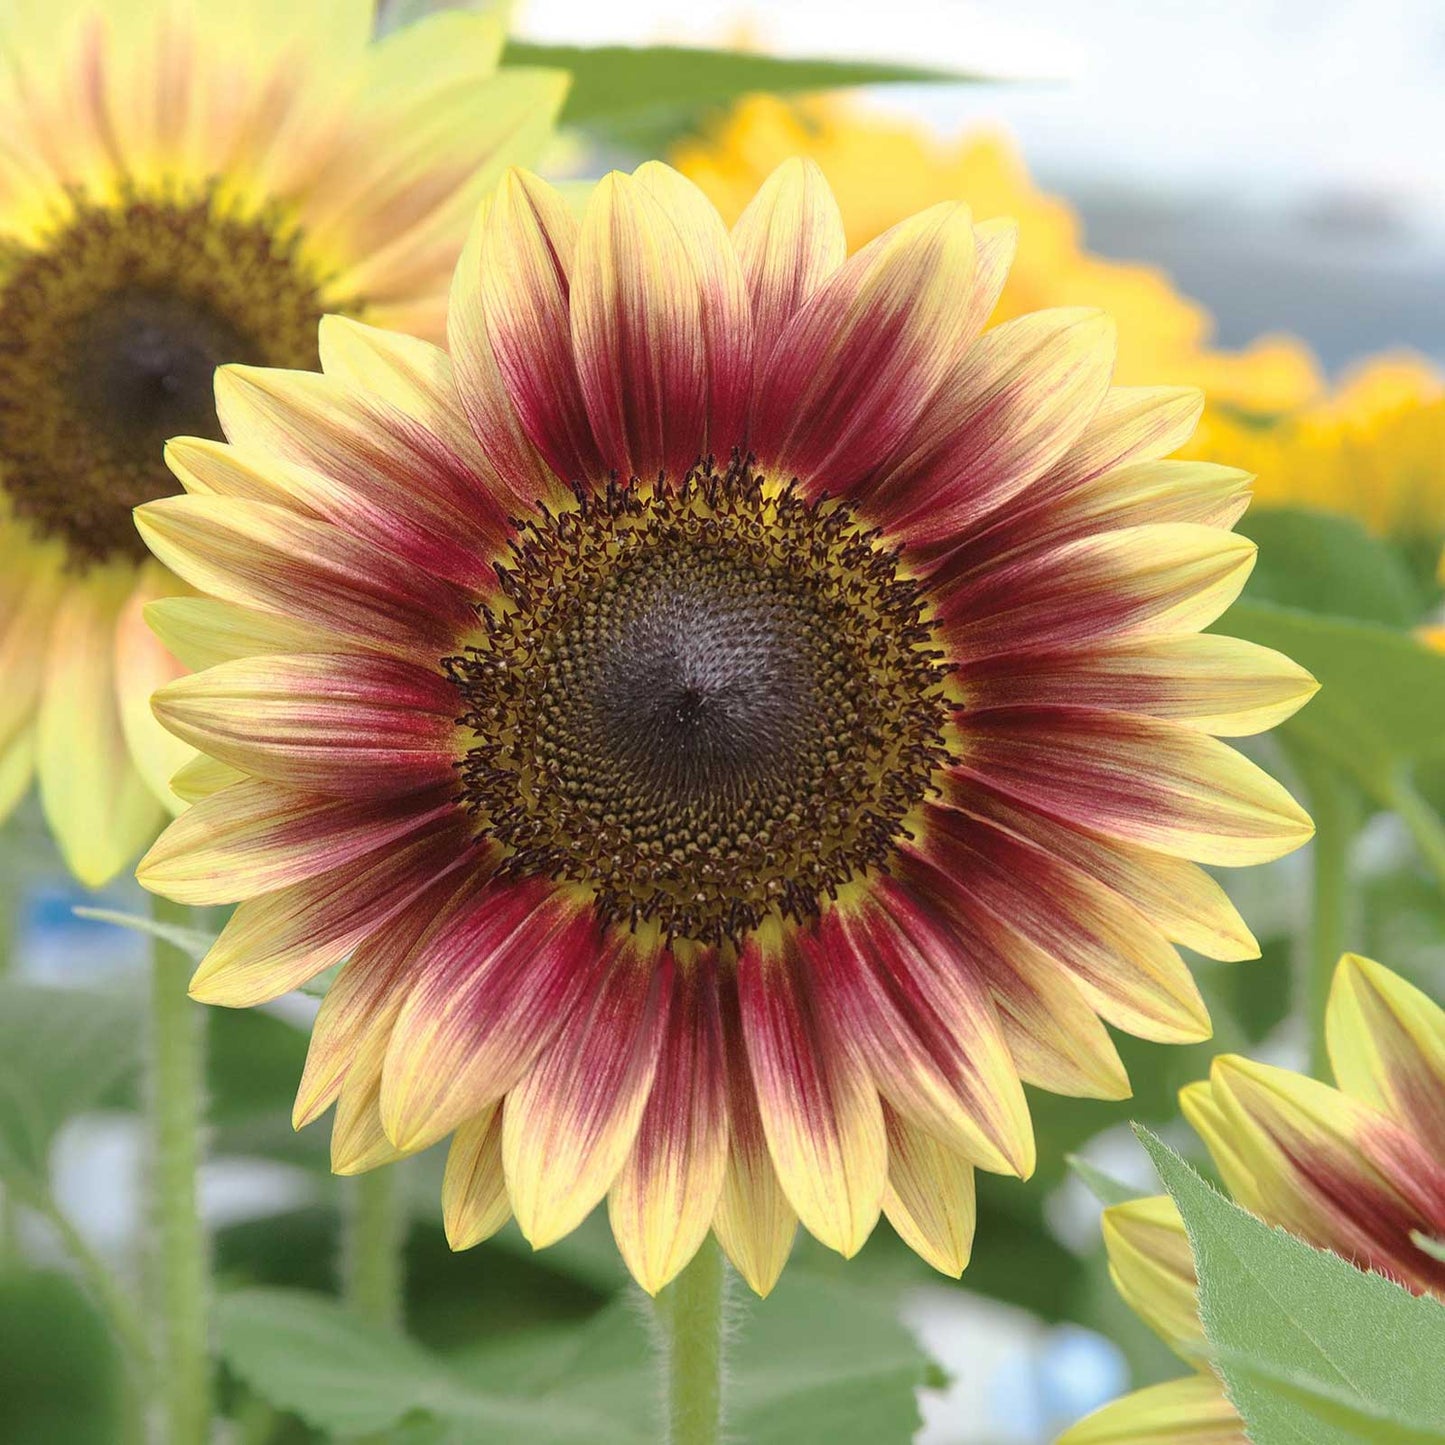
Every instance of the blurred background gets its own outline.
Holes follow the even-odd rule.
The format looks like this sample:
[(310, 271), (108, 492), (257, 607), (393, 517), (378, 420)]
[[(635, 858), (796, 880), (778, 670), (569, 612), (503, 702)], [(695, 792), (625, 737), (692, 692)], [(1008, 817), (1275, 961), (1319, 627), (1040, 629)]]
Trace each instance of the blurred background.
[[(1019, 214), (1025, 228), (1019, 271), (1004, 305), (1104, 304), (1121, 322), (1121, 380), (1204, 384), (1212, 402), (1196, 451), (1260, 471), (1263, 500), (1328, 509), (1401, 552), (1422, 626), (1437, 614), (1434, 568), (1445, 523), (1445, 207), (1438, 139), (1445, 131), (1445, 11), (1428, 0), (1097, 0), (1086, 6), (1055, 0), (779, 0), (767, 6), (680, 7), (675, 0), (533, 0), (518, 11), (517, 33), (537, 43), (743, 44), (769, 53), (879, 58), (1000, 77), (994, 84), (904, 86), (642, 117), (604, 136), (569, 136), (556, 169), (581, 177), (663, 147), (730, 213), (785, 154), (809, 149), (835, 182), (854, 245), (927, 203), (961, 194), (981, 215)], [(1063, 1163), (1075, 1151), (1125, 1182), (1152, 1183), (1126, 1120), (1147, 1119), (1182, 1149), (1193, 1141), (1174, 1125), (1174, 1092), (1226, 1047), (1302, 1068), (1305, 1028), (1291, 1008), (1291, 968), (1304, 931), (1310, 860), (1302, 855), (1228, 881), (1265, 954), (1249, 965), (1195, 964), (1219, 1027), (1215, 1044), (1176, 1050), (1121, 1040), (1138, 1096), (1122, 1106), (1033, 1097), (1041, 1165), (1029, 1185), (982, 1175), (976, 1257), (959, 1285), (932, 1275), (884, 1229), (850, 1266), (801, 1241), (794, 1269), (842, 1280), (910, 1330), (941, 1368), (920, 1396), (926, 1445), (1033, 1445), (1122, 1390), (1178, 1374), (1177, 1364), (1113, 1296), (1099, 1245), (1096, 1204)], [(43, 1044), (73, 1053), (80, 1112), (55, 1121), (57, 1197), (90, 1248), (129, 1269), (141, 1227), (135, 1049), (147, 939), (112, 923), (75, 916), (76, 905), (144, 913), (138, 889), (82, 896), (52, 861), (39, 820), (24, 814), (5, 836), (0, 924), (14, 933), (16, 967), (28, 980), (75, 995), (71, 1030)], [(212, 1133), (203, 1189), (222, 1281), (330, 1288), (338, 1267), (337, 1222), (351, 1187), (327, 1175), (325, 1125), (293, 1138), (287, 1117), (315, 1001), (298, 996), (248, 1014), (210, 1010)], [(419, 1340), (455, 1351), (552, 1319), (586, 1320), (624, 1285), (603, 1219), (536, 1258), (512, 1230), (466, 1257), (447, 1254), (436, 1204), (439, 1158), (409, 1163), (408, 1324)], [(1350, 942), (1440, 993), (1445, 971), (1440, 903), (1396, 817), (1378, 811), (1359, 835), (1350, 862), (1360, 901)], [(0, 1309), (0, 1354), (10, 1365), (0, 1395), (89, 1392), (106, 1351), (79, 1297)], [(69, 1258), (51, 1221), (10, 1210), (6, 1244), (42, 1261)], [(26, 1348), (56, 1319), (70, 1342), (72, 1381), (25, 1374)], [(266, 1439), (317, 1439), (296, 1422)], [(1261, 749), (1265, 764), (1289, 776), (1289, 758)]]

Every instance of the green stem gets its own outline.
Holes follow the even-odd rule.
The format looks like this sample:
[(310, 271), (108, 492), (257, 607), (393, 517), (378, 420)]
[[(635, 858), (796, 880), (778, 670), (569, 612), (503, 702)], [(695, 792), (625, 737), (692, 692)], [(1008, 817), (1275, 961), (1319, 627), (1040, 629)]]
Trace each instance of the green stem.
[[(211, 1385), (208, 1346), (208, 1243), (198, 1207), (197, 1176), (201, 1151), (201, 1119), (205, 1089), (203, 1011), (187, 997), (192, 963), (185, 953), (157, 937), (153, 943), (149, 1052), (153, 1211), (156, 1240), (155, 1282), (161, 1346), (157, 1371), (164, 1412), (164, 1445), (206, 1445), (210, 1431)], [(157, 923), (184, 923), (187, 910), (155, 897), (152, 914)]]
[(1310, 926), (1301, 969), (1300, 992), (1308, 1027), (1310, 1071), (1315, 1078), (1329, 1079), (1326, 1027), (1328, 1000), (1338, 960), (1354, 940), (1350, 936), (1355, 925), (1354, 895), (1350, 867), (1353, 843), (1361, 821), (1360, 800), (1351, 782), (1325, 760), (1312, 758), (1301, 766), (1316, 830), (1313, 842), (1313, 871)]
[(407, 1220), (404, 1192), (403, 1162), (375, 1169), (348, 1181), (348, 1194), (343, 1245), (344, 1289), (346, 1301), (360, 1317), (371, 1323), (401, 1330), (404, 1312), (404, 1248)]
[(1394, 775), (1382, 798), (1400, 817), (1411, 834), (1421, 856), (1439, 881), (1441, 887), (1445, 889), (1445, 823), (1437, 812), (1417, 791), (1404, 770)]
[[(19, 909), (22, 891), (9, 860), (0, 860), (0, 910), (0, 977), (8, 974), (13, 967)], [(20, 1252), (17, 1204), (7, 1186), (0, 1182), (0, 1266), (18, 1257)]]
[(666, 1339), (669, 1445), (717, 1445), (722, 1440), (724, 1323), (727, 1270), (716, 1242), (710, 1236), (691, 1262), (659, 1299), (659, 1317)]

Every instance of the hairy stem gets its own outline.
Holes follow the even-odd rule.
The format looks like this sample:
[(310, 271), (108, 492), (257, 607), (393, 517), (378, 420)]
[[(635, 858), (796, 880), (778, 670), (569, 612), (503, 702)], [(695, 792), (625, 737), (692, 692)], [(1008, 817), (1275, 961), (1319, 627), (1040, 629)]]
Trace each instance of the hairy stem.
[(717, 1445), (722, 1439), (726, 1269), (719, 1247), (710, 1236), (691, 1262), (659, 1298), (658, 1318), (665, 1338), (669, 1445)]
[[(201, 1118), (205, 1090), (203, 1012), (186, 993), (192, 962), (181, 950), (159, 938), (153, 938), (149, 1056), (156, 1308), (160, 1341), (158, 1368), (166, 1445), (206, 1445), (210, 1433), (211, 1385), (208, 1345), (208, 1242), (198, 1206), (197, 1176), (201, 1150)], [(157, 923), (184, 923), (187, 910), (158, 898), (153, 901), (153, 915)]]
[(403, 1162), (377, 1168), (348, 1181), (343, 1244), (344, 1293), (347, 1303), (363, 1320), (399, 1330), (404, 1322), (404, 1248), (407, 1217), (405, 1208)]

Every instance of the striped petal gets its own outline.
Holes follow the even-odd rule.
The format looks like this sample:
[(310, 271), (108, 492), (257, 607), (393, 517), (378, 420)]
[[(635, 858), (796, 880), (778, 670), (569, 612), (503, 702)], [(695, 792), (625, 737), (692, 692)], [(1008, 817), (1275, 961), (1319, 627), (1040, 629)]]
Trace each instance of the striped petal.
[(424, 1147), (479, 1113), (517, 1083), (558, 1030), (601, 984), (606, 959), (591, 912), (569, 893), (542, 879), (515, 883), (500, 881), (473, 897), (446, 929), (437, 931), (407, 964), (413, 982), (393, 1032), (383, 1083), (383, 1115), (388, 1132), (403, 1148)]
[(1280, 653), (1243, 640), (1211, 634), (1188, 634), (1181, 636), (1112, 641), (1091, 647), (1044, 649), (994, 656), (971, 665), (959, 681), (966, 706), (973, 710), (1039, 704), (1077, 706), (1143, 714), (1182, 723), (1216, 736), (1245, 736), (1265, 731), (1294, 714), (1319, 688), (1310, 674)]
[(312, 483), (307, 500), (339, 524), (410, 559), (418, 568), (465, 586), (485, 580), (491, 555), (501, 549), (506, 533), (506, 511), (482, 477), (425, 425), (380, 395), (354, 390), (334, 378), (314, 373), (229, 365), (217, 371), (216, 410), (228, 438), (336, 483), (332, 489)]
[(442, 674), (393, 660), (358, 655), (254, 658), (221, 664), (201, 674), (184, 677), (162, 689), (152, 700), (156, 714), (171, 731), (216, 759), (276, 783), (333, 796), (395, 797), (444, 785), (453, 780), (452, 760), (457, 696)]
[(1214, 1375), (1198, 1374), (1128, 1394), (1096, 1411), (1058, 1437), (1054, 1445), (1250, 1445), (1243, 1424)]
[[(579, 235), (571, 308), (573, 346), (587, 411), (605, 468), (627, 477), (681, 476), (709, 451), (709, 385), (712, 373), (698, 275), (682, 236), (653, 192), (632, 178), (614, 172), (601, 181), (590, 198)], [(726, 452), (738, 438), (735, 432), (717, 439)], [(710, 259), (708, 269), (722, 264)]]
[(51, 629), (35, 732), (35, 767), (43, 810), (69, 870), (88, 887), (101, 887), (134, 859), (161, 828), (165, 811), (130, 759), (121, 716), (116, 673), (116, 631), (119, 615), (132, 586), (133, 576), (128, 568), (95, 573), (66, 589), (57, 606)]
[(615, 928), (607, 944), (604, 970), (586, 999), (562, 1018), (556, 1035), (516, 1089), (507, 1094), (503, 1112), (503, 1160), (508, 1190), (520, 1229), (534, 1248), (542, 1248), (575, 1229), (612, 1186), (632, 1150), (653, 1085), (669, 1021), (673, 966), (671, 955)]
[(1018, 494), (1060, 459), (1101, 403), (1107, 389), (1116, 349), (1113, 323), (1100, 312), (1059, 309), (1034, 313), (1005, 323), (982, 336), (947, 377), (907, 441), (904, 453), (859, 487), (857, 495), (885, 524), (917, 545), (947, 540), (957, 533), (961, 522), (993, 509)]
[(814, 933), (801, 936), (798, 949), (820, 1005), (859, 1053), (892, 1109), (985, 1169), (1028, 1177), (1036, 1161), (1027, 1104), (987, 990), (977, 977), (961, 965), (964, 956), (955, 943), (904, 890), (882, 877), (874, 884), (874, 896), (851, 906), (831, 908)]
[(654, 1295), (689, 1262), (708, 1234), (722, 1191), (728, 1156), (727, 1085), (715, 965), (709, 957), (678, 966), (656, 1075), (633, 1147), (609, 1194), (609, 1218), (622, 1256), (643, 1290)]
[(352, 800), (310, 796), (257, 778), (248, 778), (197, 803), (172, 824), (142, 860), (136, 872), (144, 887), (180, 902), (200, 906), (247, 900), (349, 865), (367, 853), (397, 843), (456, 812), (456, 802), (442, 793), (431, 799)]
[(188, 804), (200, 801), (223, 788), (242, 781), (248, 774), (203, 754), (195, 754), (170, 780), (170, 788), (180, 800)]
[[(1305, 1076), (1232, 1056), (1215, 1059), (1210, 1078), (1211, 1093), (1238, 1150), (1252, 1173), (1262, 1217), (1365, 1267), (1373, 1268), (1416, 1290), (1445, 1294), (1445, 1264), (1420, 1251), (1411, 1236), (1417, 1230), (1435, 1238), (1445, 1236), (1445, 1164), (1389, 1118), (1342, 1093)], [(1205, 1141), (1213, 1152), (1215, 1137), (1204, 1132)]]
[(966, 1267), (971, 1254), (976, 1218), (973, 1166), (966, 1158), (939, 1142), (936, 1138), (885, 1105), (885, 1119), (888, 1147), (888, 1180), (883, 1199), (884, 1213), (904, 1243), (938, 1271), (958, 1279)]
[(777, 1282), (792, 1250), (798, 1218), (781, 1186), (769, 1151), (743, 1035), (736, 993), (729, 979), (720, 996), (726, 1068), (728, 1128), (728, 1163), (713, 1225), (715, 1234), (734, 1268), (759, 1296), (766, 1297)]
[(847, 248), (841, 213), (821, 169), (810, 159), (793, 157), (776, 168), (765, 180), (734, 226), (731, 237), (751, 299), (757, 379), (759, 383), (775, 346), (790, 320), (845, 261)]
[(241, 904), (197, 969), (189, 990), (198, 1001), (232, 1007), (248, 1007), (269, 1001), (300, 986), (348, 956), (369, 935), (398, 913), (436, 878), (469, 862), (471, 845), (459, 823), (435, 825), (401, 845), (381, 848), (343, 867)]
[(1019, 557), (969, 576), (951, 575), (940, 580), (937, 607), (954, 655), (969, 662), (1019, 651), (1097, 644), (1105, 640), (1199, 631), (1216, 620), (1237, 597), (1253, 567), (1257, 550), (1252, 542), (1216, 528), (1180, 525), (1138, 527), (1092, 536)]
[(507, 1192), (502, 1159), (502, 1109), (498, 1102), (458, 1128), (448, 1151), (442, 1189), (444, 1227), (449, 1246), (458, 1251), (471, 1248), (495, 1234), (511, 1216), (511, 1205)]
[[(1154, 926), (1119, 897), (1067, 863), (976, 818), (951, 810), (931, 809), (924, 843), (941, 904), (955, 919), (964, 937), (982, 936), (1001, 953), (1012, 953), (1020, 939), (1070, 976), (1090, 1005), (1110, 1022), (1139, 1036), (1163, 1042), (1191, 1042), (1210, 1036), (1209, 1016), (1188, 969)], [(1019, 960), (1020, 969), (1030, 968), (1027, 951)]]
[(163, 498), (136, 509), (137, 528), (155, 556), (192, 585), (215, 598), (296, 619), (299, 623), (379, 650), (447, 654), (476, 619), (472, 608), (461, 592), (419, 571), (411, 560), (358, 540), (339, 528), (268, 504), (228, 497), (183, 495)]
[(387, 1046), (387, 1034), (384, 1025), (374, 1028), (364, 1037), (341, 1086), (331, 1137), (331, 1166), (334, 1173), (344, 1176), (356, 1175), (400, 1160), (406, 1155), (392, 1144), (381, 1127), (379, 1105), (381, 1069)]
[(492, 859), (484, 855), (482, 863), (450, 873), (430, 884), (383, 926), (361, 942), (325, 994), (312, 1027), (306, 1061), (293, 1108), (292, 1123), (298, 1131), (323, 1113), (335, 1100), (349, 1066), (373, 1028), (384, 1028), (388, 1037), (411, 984), (411, 962), (419, 946), (432, 931), (448, 927), (458, 907), (484, 885)]
[(1033, 809), (1063, 823), (1197, 862), (1239, 866), (1273, 860), (1304, 844), (1312, 834), (1312, 823), (1283, 787), (1256, 766), (1217, 740), (1168, 722), (1083, 708), (1036, 707), (995, 710), (958, 719), (964, 761), (953, 771), (962, 785), (988, 787), (1017, 805)]
[(955, 202), (936, 206), (892, 228), (845, 262), (792, 318), (777, 341), (760, 387), (751, 443), (761, 462), (814, 487), (842, 493), (869, 474), (910, 435), (953, 362), (971, 340), (972, 312), (958, 300), (968, 296), (974, 280), (975, 239), (967, 208)]
[(746, 943), (737, 968), (742, 1028), (765, 1137), (782, 1188), (802, 1222), (821, 1242), (850, 1258), (864, 1244), (880, 1213), (886, 1179), (887, 1153), (881, 1106), (875, 1085), (841, 1040), (812, 983), (807, 963), (785, 943), (764, 947), (755, 933)]
[(1178, 1208), (1168, 1196), (1136, 1199), (1105, 1209), (1101, 1225), (1113, 1282), (1122, 1298), (1161, 1338), (1191, 1363), (1200, 1363), (1208, 1349), (1198, 1311), (1197, 1284), (1191, 1248)]
[[(511, 453), (511, 414), (554, 475), (569, 483), (606, 474), (588, 420), (573, 350), (570, 315), (571, 274), (577, 249), (578, 225), (562, 196), (536, 177), (515, 169), (504, 176), (478, 224), (475, 247), (469, 245), (454, 282), (449, 337), (463, 399), (483, 448), (499, 467), (510, 453), (516, 465), (525, 465), (524, 454)], [(493, 390), (494, 373), (499, 373), (512, 411)]]
[(1184, 945), (1210, 958), (1231, 962), (1259, 957), (1260, 947), (1223, 888), (1208, 873), (1189, 861), (1099, 835), (1047, 816), (1033, 808), (1013, 802), (975, 776), (965, 781), (955, 778), (945, 784), (945, 797), (952, 805), (1014, 833), (1076, 866), (1122, 897), (1156, 925), (1170, 941)]
[(1404, 979), (1371, 960), (1348, 953), (1339, 963), (1331, 990), (1326, 1022), (1330, 1060), (1337, 1083), (1349, 1095), (1385, 1112), (1413, 1134), (1435, 1158), (1445, 1160), (1445, 1010)]

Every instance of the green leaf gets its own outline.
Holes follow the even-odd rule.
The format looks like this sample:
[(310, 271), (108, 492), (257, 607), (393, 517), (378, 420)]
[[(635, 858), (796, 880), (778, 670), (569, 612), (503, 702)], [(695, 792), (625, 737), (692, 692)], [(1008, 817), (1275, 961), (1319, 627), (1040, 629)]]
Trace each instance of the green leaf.
[(1070, 1169), (1091, 1192), (1100, 1203), (1107, 1207), (1128, 1202), (1140, 1197), (1142, 1192), (1127, 1185), (1094, 1166), (1087, 1160), (1077, 1154), (1068, 1154), (1065, 1161)]
[(1199, 1281), (1200, 1316), (1230, 1394), (1256, 1445), (1356, 1445), (1383, 1440), (1421, 1442), (1445, 1440), (1445, 1391), (1440, 1388), (1445, 1351), (1445, 1306), (1429, 1297), (1417, 1297), (1382, 1276), (1358, 1270), (1344, 1260), (1259, 1221), (1222, 1196), (1147, 1129), (1137, 1130), (1182, 1216), (1189, 1235)]
[(782, 93), (816, 91), (883, 83), (958, 82), (984, 80), (983, 76), (887, 62), (780, 57), (757, 53), (670, 46), (645, 47), (544, 45), (510, 40), (502, 57), (505, 65), (563, 69), (572, 73), (572, 87), (561, 118), (564, 124), (583, 125), (672, 111), (694, 112), (754, 92)]
[(1259, 545), (1259, 556), (1245, 595), (1247, 600), (1297, 608), (1308, 612), (1380, 623), (1391, 627), (1408, 628), (1419, 622), (1428, 603), (1400, 551), (1371, 533), (1352, 517), (1300, 508), (1266, 508), (1248, 513), (1237, 529)]
[(588, 1402), (508, 1398), (481, 1390), (448, 1363), (398, 1334), (363, 1323), (334, 1301), (293, 1289), (243, 1290), (222, 1299), (217, 1311), (220, 1352), (230, 1368), (262, 1398), (326, 1433), (345, 1437), (383, 1431), (419, 1415), (463, 1427), (470, 1433), (456, 1438), (484, 1438), (492, 1445), (533, 1445), (541, 1440), (560, 1445), (641, 1445), (647, 1437), (616, 1423)]
[(1350, 770), (1377, 799), (1386, 793), (1402, 765), (1445, 747), (1445, 654), (1431, 650), (1411, 636), (1374, 623), (1326, 617), (1262, 603), (1241, 603), (1230, 609), (1220, 630), (1278, 649), (1308, 669), (1322, 685), (1319, 693), (1284, 728), (1288, 736)]
[(214, 944), (218, 934), (201, 928), (189, 927), (160, 922), (148, 916), (103, 908), (77, 907), (72, 910), (77, 917), (108, 923), (159, 938), (199, 962)]
[(62, 1273), (46, 1271), (0, 1274), (0, 1431), (4, 1445), (105, 1445), (123, 1438), (122, 1368), (116, 1347), (102, 1319), (76, 1283)]
[(0, 1171), (28, 1189), (43, 1191), (48, 1188), (48, 1156), (54, 1137), (66, 1120), (98, 1103), (137, 1068), (142, 1024), (140, 1002), (134, 995), (47, 987), (16, 978), (0, 978)]

